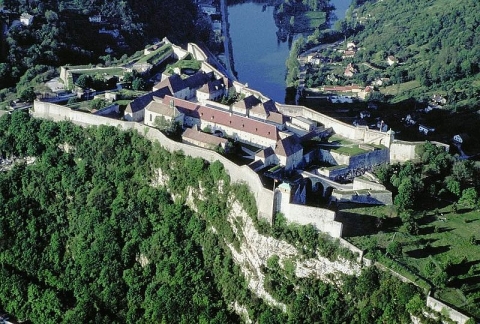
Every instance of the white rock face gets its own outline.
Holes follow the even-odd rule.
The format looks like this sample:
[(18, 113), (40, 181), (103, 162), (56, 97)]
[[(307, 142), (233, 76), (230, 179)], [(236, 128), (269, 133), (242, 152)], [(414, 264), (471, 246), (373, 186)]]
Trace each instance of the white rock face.
[(159, 168), (155, 170), (154, 171), (154, 175), (152, 181), (152, 186), (155, 187), (163, 187), (167, 185), (170, 179), (168, 175), (164, 174), (162, 170)]
[[(285, 259), (291, 259), (299, 256), (297, 249), (293, 246), (283, 241), (262, 235), (255, 229), (253, 222), (236, 200), (231, 205), (231, 211), (228, 217), (234, 231), (238, 235), (238, 230), (234, 223), (241, 224), (241, 242), (239, 251), (237, 251), (233, 245), (229, 245), (231, 252), (236, 263), (239, 264), (248, 281), (248, 286), (256, 295), (269, 303), (285, 311), (286, 305), (275, 300), (264, 288), (264, 275), (260, 270), (262, 265), (266, 266), (267, 261), (271, 256), (276, 255), (280, 258), (281, 265)], [(298, 277), (306, 277), (313, 276), (325, 282), (332, 282), (326, 275), (333, 275), (333, 278), (340, 274), (359, 275), (361, 268), (360, 264), (346, 260), (339, 260), (332, 262), (327, 259), (322, 257), (312, 259), (300, 260), (296, 261), (296, 270), (295, 272)]]

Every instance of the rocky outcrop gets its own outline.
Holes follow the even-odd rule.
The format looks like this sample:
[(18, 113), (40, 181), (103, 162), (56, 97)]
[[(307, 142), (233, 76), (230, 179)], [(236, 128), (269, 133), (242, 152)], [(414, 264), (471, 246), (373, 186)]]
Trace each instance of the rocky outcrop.
[[(276, 255), (280, 258), (280, 265), (285, 259), (295, 260), (296, 266), (295, 274), (299, 277), (307, 277), (312, 276), (326, 282), (336, 281), (340, 274), (358, 275), (362, 267), (358, 263), (342, 259), (333, 262), (323, 257), (302, 260), (299, 253), (295, 247), (283, 241), (279, 240), (260, 234), (256, 229), (252, 220), (246, 213), (236, 200), (231, 203), (231, 211), (227, 218), (240, 241), (240, 247), (235, 248), (232, 244), (228, 245), (236, 263), (239, 264), (248, 282), (248, 287), (259, 297), (271, 304), (284, 310), (285, 312), (287, 306), (275, 300), (265, 289), (263, 284), (265, 276), (261, 270), (262, 266), (266, 266), (267, 261), (271, 256)], [(335, 282), (336, 285), (341, 284), (341, 282)]]

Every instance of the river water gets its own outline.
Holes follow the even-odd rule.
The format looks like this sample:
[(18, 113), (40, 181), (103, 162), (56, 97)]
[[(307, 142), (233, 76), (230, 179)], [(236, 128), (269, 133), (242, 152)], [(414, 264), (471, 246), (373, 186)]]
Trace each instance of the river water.
[[(281, 103), (285, 103), (285, 81), (286, 67), (285, 62), (289, 54), (289, 43), (279, 41), (276, 34), (278, 29), (275, 24), (273, 14), (273, 6), (264, 7), (261, 3), (246, 2), (241, 4), (232, 5), (228, 6), (229, 33), (232, 43), (233, 51), (234, 67), (239, 81), (243, 83), (247, 83), (250, 88), (257, 90), (273, 100)], [(338, 18), (343, 18), (352, 0), (332, 0), (337, 9), (335, 13)]]

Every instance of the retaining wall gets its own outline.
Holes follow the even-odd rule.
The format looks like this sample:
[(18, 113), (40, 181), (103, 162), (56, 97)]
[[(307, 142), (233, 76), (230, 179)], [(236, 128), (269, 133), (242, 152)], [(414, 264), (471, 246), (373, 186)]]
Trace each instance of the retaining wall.
[(230, 177), (232, 182), (242, 182), (246, 183), (256, 199), (258, 211), (258, 216), (264, 218), (271, 223), (273, 211), (273, 192), (264, 188), (262, 183), (257, 174), (247, 166), (240, 167), (216, 152), (197, 147), (184, 144), (170, 140), (158, 130), (138, 123), (116, 120), (104, 117), (71, 110), (70, 108), (45, 102), (35, 101), (34, 106), (33, 117), (49, 119), (56, 121), (61, 121), (68, 120), (74, 123), (82, 126), (95, 125), (107, 125), (120, 128), (125, 130), (130, 129), (136, 129), (138, 133), (153, 141), (157, 141), (166, 149), (170, 151), (182, 151), (187, 155), (204, 159), (210, 162), (218, 160), (223, 164), (225, 169)]
[(275, 191), (275, 212), (281, 212), (287, 220), (289, 222), (293, 222), (302, 225), (313, 225), (318, 230), (322, 232), (327, 233), (333, 237), (339, 238), (342, 236), (343, 224), (340, 222), (335, 221), (336, 212), (327, 209), (319, 208), (296, 204), (291, 204), (291, 187), (287, 184), (282, 184)]
[(447, 313), (450, 319), (458, 323), (463, 324), (467, 322), (470, 318), (438, 300), (428, 295), (427, 300), (427, 307), (429, 307), (434, 310), (439, 312), (442, 313), (442, 310)]

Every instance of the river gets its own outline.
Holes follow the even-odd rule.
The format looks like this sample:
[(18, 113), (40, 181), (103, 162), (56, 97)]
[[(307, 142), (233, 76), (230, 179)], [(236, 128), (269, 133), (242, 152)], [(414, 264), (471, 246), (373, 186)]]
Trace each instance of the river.
[[(285, 103), (285, 79), (286, 69), (285, 62), (289, 54), (289, 43), (278, 41), (276, 33), (278, 29), (275, 24), (273, 14), (274, 7), (270, 6), (265, 7), (262, 3), (247, 2), (228, 6), (229, 33), (233, 49), (234, 68), (237, 73), (238, 80), (243, 83), (248, 83), (249, 87), (259, 91), (268, 97), (280, 103)], [(342, 19), (352, 0), (332, 0), (336, 8), (335, 15)]]

